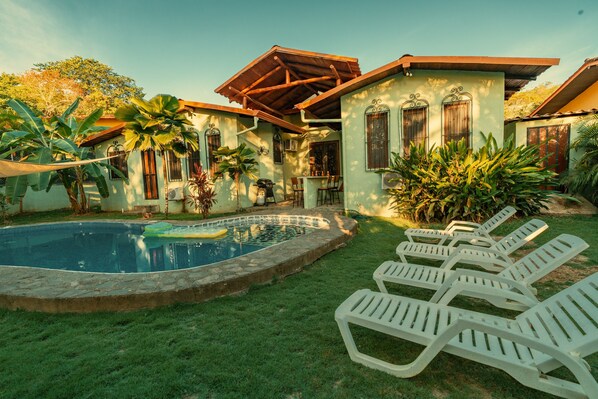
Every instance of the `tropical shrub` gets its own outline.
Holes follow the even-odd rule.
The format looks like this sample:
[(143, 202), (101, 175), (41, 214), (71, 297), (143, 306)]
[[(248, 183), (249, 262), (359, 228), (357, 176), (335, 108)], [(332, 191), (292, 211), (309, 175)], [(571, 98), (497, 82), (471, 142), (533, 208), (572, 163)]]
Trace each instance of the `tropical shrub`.
[(507, 205), (511, 205), (524, 215), (536, 214), (552, 191), (542, 190), (542, 186), (556, 186), (555, 174), (551, 171), (542, 168), (537, 146), (525, 146), (515, 147), (511, 140), (500, 149), (490, 133), (485, 145), (476, 151), (467, 148), (465, 141), (451, 142), (428, 151), (422, 146), (411, 145), (409, 158), (404, 158), (393, 152), (391, 167), (380, 172), (395, 172), (401, 176), (402, 185), (398, 189), (389, 190), (393, 208), (400, 214), (416, 221), (445, 221), (456, 218), (464, 220), (480, 221), (494, 214)]
[(578, 136), (571, 145), (571, 148), (583, 152), (581, 156), (577, 161), (573, 169), (564, 177), (562, 182), (567, 188), (569, 192), (574, 193), (586, 194), (594, 203), (598, 203), (598, 114), (594, 114), (591, 118), (583, 122), (578, 131)]
[(216, 197), (216, 193), (211, 183), (208, 173), (201, 167), (196, 165), (196, 169), (191, 178), (188, 182), (187, 185), (189, 189), (189, 194), (187, 197), (187, 203), (194, 206), (195, 210), (199, 210), (204, 220), (209, 216), (210, 209), (217, 202)]

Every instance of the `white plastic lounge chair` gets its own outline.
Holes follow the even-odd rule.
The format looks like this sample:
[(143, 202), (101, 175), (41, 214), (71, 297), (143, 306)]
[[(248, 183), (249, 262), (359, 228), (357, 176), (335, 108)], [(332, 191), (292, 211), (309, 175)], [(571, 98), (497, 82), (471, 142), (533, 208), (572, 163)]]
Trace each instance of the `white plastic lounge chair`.
[[(522, 384), (532, 388), (566, 398), (598, 398), (598, 384), (590, 372), (588, 363), (583, 358), (598, 351), (598, 272), (591, 276), (527, 310), (513, 319), (509, 319), (394, 295), (363, 290), (354, 293), (337, 308), (335, 317), (350, 357), (354, 361), (402, 378), (409, 378), (418, 374), (442, 351), (503, 370)], [(426, 346), (420, 355), (411, 363), (402, 365), (390, 363), (359, 352), (349, 328), (350, 323)], [(569, 370), (577, 381), (572, 382), (546, 374), (560, 367), (564, 367)]]
[(452, 239), (455, 234), (460, 234), (462, 239), (468, 237), (472, 239), (479, 237), (491, 238), (489, 233), (516, 213), (516, 209), (510, 206), (507, 206), (491, 218), (482, 224), (465, 221), (452, 221), (444, 230), (428, 229), (416, 229), (412, 228), (405, 231), (405, 235), (407, 236), (409, 241), (414, 241), (414, 239), (436, 239), (440, 241), (436, 244), (442, 245), (448, 239)]
[(576, 256), (589, 246), (585, 241), (572, 235), (562, 234), (532, 252), (497, 274), (466, 269), (451, 270), (451, 267), (434, 267), (389, 261), (383, 263), (374, 272), (373, 277), (382, 293), (387, 293), (385, 282), (414, 286), (437, 291), (430, 301), (435, 303), (448, 304), (457, 294), (484, 299), (499, 307), (516, 310), (524, 310), (538, 303), (532, 284)]
[(396, 248), (396, 252), (403, 262), (407, 263), (406, 255), (421, 258), (436, 260), (444, 260), (448, 264), (454, 264), (459, 262), (478, 265), (492, 271), (499, 271), (513, 263), (508, 256), (513, 252), (532, 240), (548, 228), (545, 222), (537, 219), (532, 219), (488, 248), (463, 244), (456, 246), (444, 246), (435, 244), (417, 243), (406, 241), (400, 243)]

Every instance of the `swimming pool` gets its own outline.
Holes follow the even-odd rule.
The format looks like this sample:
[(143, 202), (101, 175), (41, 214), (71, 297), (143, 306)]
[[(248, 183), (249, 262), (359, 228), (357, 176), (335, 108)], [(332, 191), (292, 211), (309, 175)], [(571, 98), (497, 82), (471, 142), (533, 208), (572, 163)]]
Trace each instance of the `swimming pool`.
[[(147, 272), (107, 272), (91, 272), (91, 264), (84, 263), (85, 272), (31, 266), (31, 257), (28, 266), (7, 265), (0, 261), (0, 308), (50, 312), (76, 312), (119, 311), (151, 308), (177, 303), (195, 303), (226, 295), (241, 293), (253, 286), (283, 280), (285, 276), (300, 272), (306, 266), (328, 253), (344, 245), (357, 231), (357, 223), (352, 219), (343, 217), (332, 211), (325, 211), (315, 214), (298, 208), (279, 214), (252, 214), (231, 218), (213, 219), (198, 226), (209, 226), (219, 230), (221, 225), (240, 233), (233, 234), (232, 240), (246, 239), (250, 232), (243, 226), (260, 225), (291, 226), (305, 227), (307, 232), (285, 241), (269, 240), (270, 246), (260, 242), (248, 244), (261, 246), (258, 250), (213, 263), (188, 268), (156, 270), (146, 267)], [(27, 236), (31, 242), (37, 239), (35, 233), (38, 229), (47, 231), (67, 224), (79, 226), (79, 222), (67, 222), (0, 228), (0, 239), (15, 238)], [(147, 221), (130, 221), (126, 223), (113, 220), (100, 222), (84, 222), (80, 224), (114, 225), (124, 229), (147, 225)], [(50, 245), (59, 258), (67, 249), (74, 246), (74, 240), (68, 239)], [(88, 238), (80, 240), (78, 245), (83, 249), (93, 247), (99, 240)], [(165, 264), (171, 265), (170, 256), (178, 256), (177, 251), (169, 252), (169, 243), (163, 255)], [(94, 262), (108, 262), (113, 251), (106, 255), (96, 253)], [(170, 222), (184, 230), (190, 222)], [(180, 241), (176, 240), (172, 244), (174, 249)]]
[(168, 271), (202, 266), (237, 257), (308, 234), (319, 228), (324, 221), (311, 219), (268, 217), (246, 217), (228, 219), (224, 221), (188, 226), (179, 226), (174, 229), (185, 231), (201, 226), (212, 227), (216, 226), (226, 229), (226, 235), (213, 239), (146, 237), (143, 230), (147, 225), (110, 222), (61, 223), (56, 224), (21, 227), (0, 230), (0, 265), (21, 266), (83, 272), (110, 273), (138, 273)]

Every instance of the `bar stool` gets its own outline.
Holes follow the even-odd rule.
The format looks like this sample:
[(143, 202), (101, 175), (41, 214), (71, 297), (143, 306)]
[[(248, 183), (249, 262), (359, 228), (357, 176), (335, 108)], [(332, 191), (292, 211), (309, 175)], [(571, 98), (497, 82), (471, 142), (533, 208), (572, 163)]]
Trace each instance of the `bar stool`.
[[(324, 187), (320, 187), (318, 188), (317, 197), (317, 205), (321, 205), (325, 204), (328, 199), (330, 199), (330, 191), (330, 190), (332, 186), (333, 176), (328, 176), (326, 180), (326, 183)], [(330, 205), (331, 203), (332, 205), (332, 201), (330, 200)]]
[(342, 186), (340, 183), (340, 176), (336, 175), (334, 175), (332, 181), (331, 186), (329, 191), (331, 198), (331, 203), (336, 202), (335, 199), (335, 194), (338, 201), (338, 203), (341, 203), (340, 197), (340, 193), (342, 190)]
[(293, 192), (293, 206), (294, 208), (296, 203), (298, 207), (299, 205), (304, 206), (304, 191), (302, 183), (303, 181), (300, 182), (298, 178), (296, 177), (291, 177), (291, 180)]

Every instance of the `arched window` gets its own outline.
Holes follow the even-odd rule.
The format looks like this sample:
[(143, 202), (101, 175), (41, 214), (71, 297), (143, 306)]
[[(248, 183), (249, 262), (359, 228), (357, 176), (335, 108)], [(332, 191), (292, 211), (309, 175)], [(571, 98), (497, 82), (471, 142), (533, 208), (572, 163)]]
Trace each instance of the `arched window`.
[(423, 144), (426, 149), (428, 148), (428, 137), (429, 133), (428, 122), (428, 117), (429, 103), (425, 100), (420, 98), (420, 93), (410, 94), (409, 99), (402, 104), (400, 112), (400, 123), (402, 134), (403, 157), (408, 157), (411, 143), (418, 145)]
[(471, 147), (472, 127), (472, 95), (464, 91), (462, 86), (451, 89), (451, 93), (444, 98), (442, 102), (442, 114), (443, 122), (442, 122), (443, 136), (442, 134), (443, 144), (452, 141), (458, 141), (465, 138), (468, 147)]
[(389, 107), (381, 103), (381, 99), (376, 99), (372, 101), (372, 105), (368, 106), (365, 111), (365, 134), (366, 156), (366, 170), (375, 170), (388, 167), (389, 163), (389, 115), (390, 111)]
[(273, 136), (273, 160), (275, 164), (283, 164), (283, 143), (282, 138), (277, 128)]
[(221, 135), (220, 130), (216, 128), (214, 124), (210, 124), (208, 129), (205, 131), (206, 145), (206, 157), (208, 164), (208, 168), (212, 177), (218, 169), (218, 160), (214, 153), (221, 145)]
[[(120, 171), (124, 177), (128, 178), (128, 167), (127, 162), (126, 153), (122, 144), (121, 145), (118, 141), (114, 141), (113, 144), (108, 147), (107, 152), (107, 157), (117, 156), (109, 159), (109, 162), (112, 167)], [(116, 174), (114, 170), (109, 170), (109, 176), (112, 180), (122, 178)]]

